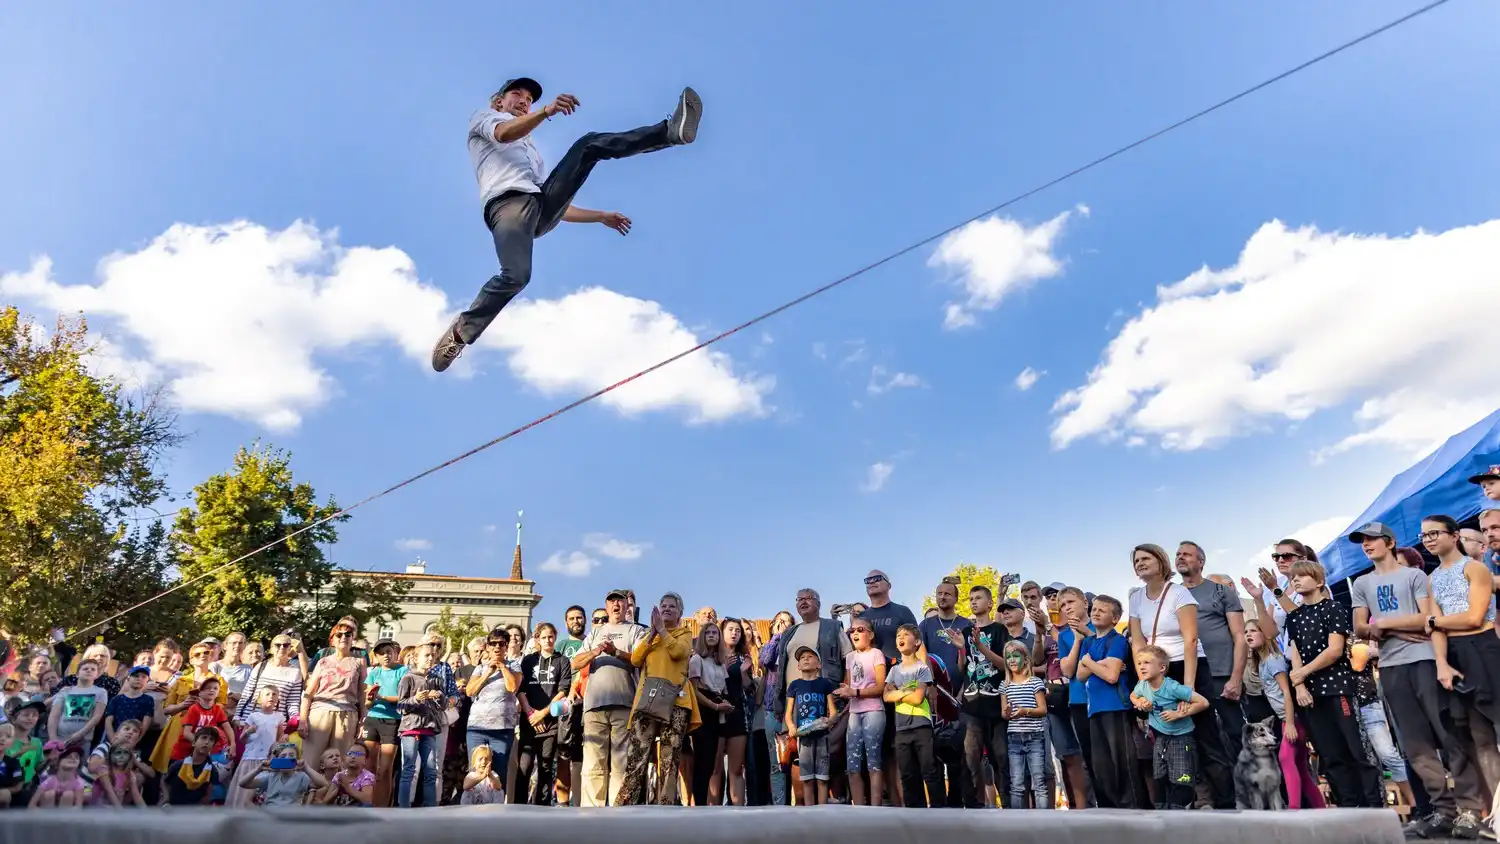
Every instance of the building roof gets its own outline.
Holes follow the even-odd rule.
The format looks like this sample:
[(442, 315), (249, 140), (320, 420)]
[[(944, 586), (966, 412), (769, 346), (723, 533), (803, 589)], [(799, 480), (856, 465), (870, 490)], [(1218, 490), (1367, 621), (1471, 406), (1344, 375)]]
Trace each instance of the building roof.
[(386, 577), (417, 580), (424, 579), (469, 582), (496, 583), (523, 583), (534, 584), (535, 582), (528, 579), (518, 578), (508, 578), (476, 577), (426, 573), (412, 573), (354, 570), (344, 569), (345, 573), (356, 576)]

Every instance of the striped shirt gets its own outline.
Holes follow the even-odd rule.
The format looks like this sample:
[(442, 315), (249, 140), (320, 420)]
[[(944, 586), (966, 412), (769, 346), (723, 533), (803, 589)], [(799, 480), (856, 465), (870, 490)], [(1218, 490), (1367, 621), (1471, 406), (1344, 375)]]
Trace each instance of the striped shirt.
[(246, 681), (234, 719), (243, 723), (250, 713), (259, 709), (257, 699), (261, 689), (274, 686), (280, 693), (278, 710), (290, 720), (300, 715), (303, 681), (300, 665), (295, 661), (285, 666), (277, 666), (267, 661), (258, 664)]
[[(1010, 710), (1033, 709), (1037, 707), (1037, 695), (1042, 694), (1045, 700), (1046, 687), (1042, 680), (1032, 677), (1022, 681), (1012, 681), (1007, 683), (1003, 691), (1004, 696)], [(1022, 716), (1011, 718), (1007, 723), (1007, 733), (1028, 733), (1041, 732), (1047, 728), (1047, 721), (1045, 717)]]

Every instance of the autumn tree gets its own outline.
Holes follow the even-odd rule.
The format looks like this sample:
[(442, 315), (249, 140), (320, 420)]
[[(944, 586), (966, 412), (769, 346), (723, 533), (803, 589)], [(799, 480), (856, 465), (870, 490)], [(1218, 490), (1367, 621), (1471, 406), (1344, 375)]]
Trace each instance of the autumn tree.
[(253, 637), (266, 637), (299, 624), (305, 636), (317, 639), (316, 629), (327, 630), (340, 615), (366, 613), (366, 620), (389, 620), (401, 617), (397, 604), (404, 591), (386, 580), (342, 576), (323, 549), (337, 541), (337, 523), (347, 520), (332, 497), (320, 503), (311, 484), (295, 480), (288, 452), (259, 444), (238, 450), (231, 470), (211, 477), (196, 487), (191, 494), (193, 506), (180, 510), (172, 532), (180, 577), (192, 583), (195, 611), (206, 632), (222, 636), (235, 629)]
[(449, 649), (463, 649), (472, 638), (487, 634), (489, 627), (480, 616), (473, 612), (468, 612), (461, 616), (456, 616), (452, 604), (445, 604), (441, 609), (438, 617), (433, 624), (433, 632), (443, 637), (447, 641)]
[[(1002, 589), (1000, 585), (1003, 575), (994, 567), (961, 562), (947, 577), (958, 579), (958, 611), (960, 615), (968, 615), (967, 599), (970, 589), (975, 586), (985, 586), (990, 589), (997, 602), (1008, 595), (1015, 597), (1019, 595), (1018, 587), (1013, 583)], [(935, 602), (930, 591), (923, 599), (923, 612), (936, 607)]]
[[(13, 307), (0, 308), (0, 584), (0, 626), (22, 642), (43, 640), (53, 626), (72, 631), (126, 608), (165, 583), (165, 569), (137, 569), (136, 544), (149, 538), (130, 530), (133, 513), (159, 499), (167, 489), (156, 469), (159, 458), (181, 440), (174, 417), (157, 391), (131, 396), (120, 385), (93, 373), (86, 364), (93, 349), (85, 320), (60, 318), (51, 332), (45, 331)], [(130, 589), (114, 589), (121, 577), (131, 579)]]

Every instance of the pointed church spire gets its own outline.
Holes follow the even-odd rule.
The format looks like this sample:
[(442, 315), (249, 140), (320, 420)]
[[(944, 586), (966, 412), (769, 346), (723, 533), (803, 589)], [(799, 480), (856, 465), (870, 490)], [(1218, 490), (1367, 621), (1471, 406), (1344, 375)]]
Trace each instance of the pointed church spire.
[(518, 518), (517, 525), (516, 543), (511, 570), (510, 579), (515, 580), (524, 580), (521, 543), (522, 529), (522, 523), (521, 519), (524, 511), (518, 511), (517, 518)]

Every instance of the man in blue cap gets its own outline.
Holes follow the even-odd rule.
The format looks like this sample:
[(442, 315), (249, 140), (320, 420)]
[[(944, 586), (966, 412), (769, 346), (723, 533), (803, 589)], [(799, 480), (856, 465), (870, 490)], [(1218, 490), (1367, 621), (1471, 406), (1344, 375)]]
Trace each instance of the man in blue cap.
[(555, 115), (571, 115), (580, 105), (575, 95), (564, 93), (533, 112), (543, 90), (535, 79), (520, 77), (508, 80), (492, 95), (488, 107), (474, 112), (469, 122), (468, 147), (477, 178), (486, 224), (492, 233), (501, 271), (486, 282), (471, 305), (450, 324), (432, 350), (432, 364), (435, 371), (444, 372), (469, 344), (473, 344), (499, 313), (531, 279), (533, 241), (553, 229), (560, 222), (601, 223), (625, 235), (632, 223), (624, 214), (584, 209), (571, 204), (597, 161), (627, 157), (690, 143), (695, 139), (702, 112), (701, 98), (690, 87), (682, 90), (672, 117), (658, 123), (621, 133), (589, 133), (579, 138), (545, 178), (543, 161), (530, 137), (533, 130)]

